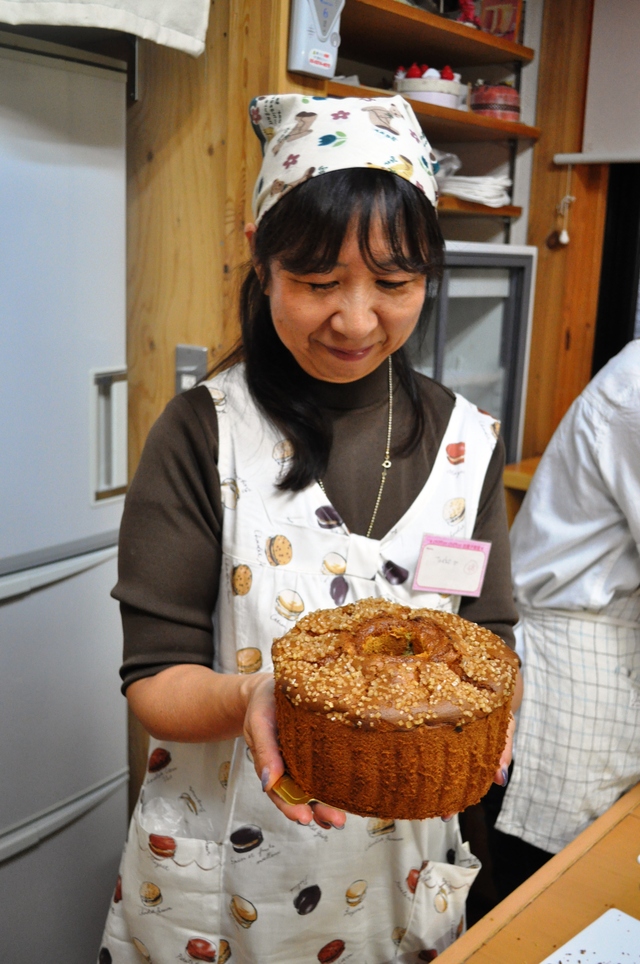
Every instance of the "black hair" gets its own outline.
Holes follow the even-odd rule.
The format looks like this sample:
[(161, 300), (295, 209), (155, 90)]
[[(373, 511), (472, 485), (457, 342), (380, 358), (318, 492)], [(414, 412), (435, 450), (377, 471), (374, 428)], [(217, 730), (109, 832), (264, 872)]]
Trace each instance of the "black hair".
[[(278, 488), (297, 492), (325, 475), (332, 441), (332, 425), (314, 400), (310, 380), (277, 335), (271, 319), (269, 299), (262, 289), (268, 285), (270, 268), (275, 260), (287, 271), (303, 274), (330, 272), (335, 265), (349, 228), (356, 223), (359, 248), (365, 262), (375, 270), (388, 270), (391, 266), (425, 276), (425, 301), (417, 327), (425, 328), (431, 304), (442, 276), (444, 243), (432, 203), (415, 186), (394, 174), (379, 169), (351, 168), (311, 178), (284, 195), (264, 216), (254, 237), (253, 262), (247, 269), (240, 295), (241, 339), (213, 370), (219, 372), (239, 360), (245, 360), (248, 387), (257, 405), (293, 444), (294, 455)], [(409, 454), (419, 442), (424, 428), (424, 414), (415, 377), (403, 347), (391, 355), (394, 371), (410, 400), (412, 412), (410, 431), (392, 453), (397, 456)], [(388, 249), (384, 263), (378, 262), (371, 248), (371, 222), (378, 216)]]

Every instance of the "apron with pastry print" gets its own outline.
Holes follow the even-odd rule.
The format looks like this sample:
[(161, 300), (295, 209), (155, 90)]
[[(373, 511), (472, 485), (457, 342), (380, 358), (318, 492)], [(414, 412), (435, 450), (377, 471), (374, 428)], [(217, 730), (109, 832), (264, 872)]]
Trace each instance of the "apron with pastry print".
[[(151, 741), (147, 775), (133, 819), (104, 940), (105, 961), (133, 964), (142, 956), (154, 964), (199, 961), (239, 964), (329, 964), (382, 964), (432, 959), (463, 931), (465, 899), (480, 865), (461, 840), (457, 819), (414, 821), (367, 819), (350, 815), (342, 832), (288, 822), (261, 790), (246, 743), (241, 739), (197, 746)], [(497, 436), (497, 423), (459, 396), (431, 473), (420, 495), (393, 529), (381, 541), (351, 534), (317, 484), (297, 493), (281, 492), (274, 486), (291, 455), (291, 445), (277, 435), (249, 397), (240, 365), (207, 383), (217, 409), (224, 521), (221, 584), (215, 619), (215, 670), (226, 673), (270, 671), (272, 639), (285, 633), (302, 614), (376, 595), (410, 606), (456, 611), (460, 597), (417, 592), (410, 589), (423, 533), (468, 539), (472, 535), (482, 486)]]

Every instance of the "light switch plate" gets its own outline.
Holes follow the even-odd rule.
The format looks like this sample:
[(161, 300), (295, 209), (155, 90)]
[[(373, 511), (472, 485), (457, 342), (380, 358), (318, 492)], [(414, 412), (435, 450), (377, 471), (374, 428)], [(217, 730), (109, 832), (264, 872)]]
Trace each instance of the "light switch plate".
[(175, 388), (176, 394), (183, 392), (192, 388), (206, 376), (208, 368), (208, 350), (205, 346), (183, 345), (176, 345), (175, 354)]

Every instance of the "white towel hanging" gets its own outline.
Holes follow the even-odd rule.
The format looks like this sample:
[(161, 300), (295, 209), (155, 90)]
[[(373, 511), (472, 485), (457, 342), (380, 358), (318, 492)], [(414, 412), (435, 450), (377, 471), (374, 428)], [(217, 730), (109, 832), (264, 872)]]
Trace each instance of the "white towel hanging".
[(36, 24), (97, 27), (127, 32), (186, 52), (194, 56), (200, 55), (204, 51), (210, 4), (209, 0), (101, 0), (97, 3), (92, 0), (0, 0), (0, 22), (13, 25), (24, 24)]

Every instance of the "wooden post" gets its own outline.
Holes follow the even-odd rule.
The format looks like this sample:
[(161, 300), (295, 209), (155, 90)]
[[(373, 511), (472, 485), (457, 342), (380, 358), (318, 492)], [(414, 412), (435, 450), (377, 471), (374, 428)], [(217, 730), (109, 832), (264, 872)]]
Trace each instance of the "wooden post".
[(607, 194), (608, 166), (585, 165), (573, 168), (570, 193), (576, 198), (570, 208), (569, 245), (550, 248), (546, 240), (563, 226), (555, 210), (567, 190), (567, 168), (554, 165), (553, 154), (581, 151), (584, 109), (586, 93), (593, 0), (555, 0), (545, 3), (540, 58), (537, 123), (542, 133), (534, 153), (528, 241), (538, 247), (539, 257), (535, 299), (523, 457), (541, 455), (570, 404), (590, 380)]

